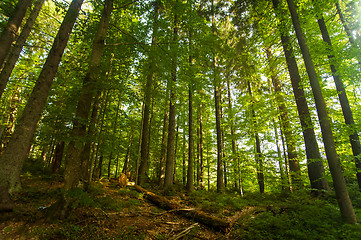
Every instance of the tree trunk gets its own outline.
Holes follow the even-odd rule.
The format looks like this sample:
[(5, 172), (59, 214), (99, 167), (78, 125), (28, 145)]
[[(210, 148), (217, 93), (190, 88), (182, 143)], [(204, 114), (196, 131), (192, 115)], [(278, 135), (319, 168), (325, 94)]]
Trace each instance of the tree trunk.
[(174, 53), (172, 57), (172, 68), (171, 72), (172, 82), (170, 85), (170, 93), (169, 116), (168, 137), (167, 148), (166, 167), (165, 171), (164, 190), (166, 192), (172, 188), (173, 184), (173, 179), (174, 157), (174, 148), (175, 136), (176, 114), (176, 105), (175, 90), (175, 86), (177, 78), (177, 61), (178, 53), (177, 55), (178, 47), (177, 43), (178, 41), (178, 17), (176, 12), (177, 8), (174, 8), (174, 19), (173, 38), (173, 42), (175, 43), (174, 47), (175, 49)]
[[(30, 96), (21, 117), (16, 125), (14, 133), (6, 149), (0, 158), (0, 192), (5, 193), (11, 192), (16, 189), (17, 181), (25, 159), (30, 148), (37, 124), (41, 116), (42, 109), (45, 104), (55, 75), (63, 53), (68, 41), (72, 29), (82, 4), (83, 0), (73, 0), (69, 7), (68, 11), (65, 16), (46, 61)], [(2, 195), (0, 199), (7, 199), (10, 197)], [(0, 207), (2, 204), (2, 200), (0, 200)]]
[(0, 69), (1, 69), (9, 52), (11, 48), (11, 44), (14, 42), (20, 26), (22, 21), (25, 16), (27, 9), (31, 6), (32, 2), (32, 0), (19, 0), (18, 4), (17, 4), (13, 14), (10, 17), (7, 24), (0, 37)]
[(193, 175), (194, 169), (193, 164), (194, 166), (193, 151), (194, 146), (193, 131), (193, 88), (192, 83), (189, 84), (188, 101), (189, 105), (189, 109), (188, 134), (188, 164), (187, 179), (187, 183), (186, 188), (188, 192), (190, 192), (194, 190), (194, 182)]
[(10, 51), (8, 58), (4, 65), (3, 69), (1, 70), (0, 77), (0, 99), (5, 89), (11, 74), (19, 57), (23, 47), (26, 41), (39, 14), (43, 4), (45, 0), (37, 0), (31, 13), (29, 17), (26, 22), (26, 23), (21, 32), (21, 33), (14, 46)]
[[(290, 37), (286, 31), (281, 31), (281, 40), (285, 57), (292, 85), (294, 95), (296, 102), (299, 117), (303, 133), (303, 136), (305, 144), (307, 159), (308, 174), (310, 181), (312, 189), (321, 190), (329, 190), (329, 186), (327, 181), (324, 177), (324, 168), (321, 156), (316, 138), (310, 113), (303, 88), (301, 83), (301, 79), (291, 43)], [(273, 4), (277, 15), (281, 20), (281, 25), (285, 21), (282, 17), (286, 16), (284, 13), (278, 11), (279, 0), (273, 0)], [(278, 28), (283, 29), (283, 25)]]
[(154, 66), (156, 65), (155, 60), (153, 55), (155, 50), (154, 50), (156, 43), (157, 39), (158, 23), (159, 9), (161, 3), (158, 1), (156, 1), (154, 7), (154, 23), (153, 28), (151, 50), (149, 56), (149, 61), (146, 85), (144, 91), (144, 105), (142, 133), (141, 150), (141, 156), (139, 168), (138, 173), (138, 179), (137, 183), (140, 185), (143, 185), (146, 179), (146, 171), (148, 167), (149, 155), (148, 148), (149, 150), (149, 138), (150, 124), (149, 124), (151, 100), (154, 71), (155, 71)]
[(346, 124), (353, 130), (349, 137), (356, 167), (356, 174), (359, 188), (361, 191), (361, 160), (360, 162), (361, 154), (361, 146), (357, 130), (356, 131), (355, 123), (352, 112), (350, 107), (349, 102), (343, 82), (339, 73), (336, 67), (333, 63), (335, 62), (335, 57), (332, 52), (333, 51), (330, 37), (324, 19), (321, 15), (318, 19), (318, 24), (322, 34), (323, 41), (327, 43), (330, 49), (330, 53), (328, 54), (328, 58), (330, 62), (330, 66), (332, 74), (336, 87), (344, 118)]
[(91, 108), (91, 103), (93, 102), (94, 96), (97, 90), (97, 85), (99, 74), (103, 50), (108, 27), (110, 22), (111, 13), (113, 9), (113, 0), (106, 0), (104, 6), (102, 16), (99, 23), (97, 32), (93, 41), (93, 46), (89, 64), (88, 71), (83, 79), (83, 83), (78, 102), (72, 129), (71, 136), (72, 139), (69, 144), (67, 149), (65, 161), (65, 171), (64, 175), (65, 183), (64, 187), (66, 191), (78, 187), (80, 183), (82, 184), (87, 181), (86, 176), (83, 175), (82, 166), (85, 164), (81, 162), (82, 158), (81, 155), (85, 144), (86, 130), (89, 125), (89, 116)]
[(355, 214), (348, 192), (336, 150), (329, 117), (327, 111), (325, 102), (323, 98), (321, 87), (319, 83), (317, 74), (306, 42), (302, 30), (297, 12), (297, 10), (293, 0), (287, 0), (289, 10), (291, 14), (292, 21), (301, 50), (302, 55), (305, 63), (315, 102), (322, 133), (327, 158), (333, 180), (333, 184), (336, 192), (336, 197), (343, 217), (346, 222), (352, 224), (356, 223), (357, 221)]
[(64, 150), (65, 144), (65, 143), (63, 140), (56, 145), (55, 150), (53, 161), (51, 168), (51, 172), (54, 174), (55, 174), (59, 173), (63, 157)]
[(215, 86), (214, 89), (215, 106), (216, 124), (217, 144), (217, 192), (223, 192), (224, 190), (224, 181), (223, 166), (222, 155), (223, 157), (222, 150), (223, 150), (222, 145), (222, 139), (221, 124), (220, 103), (220, 88), (217, 86)]
[[(164, 182), (165, 170), (165, 164), (167, 145), (168, 126), (169, 114), (168, 109), (167, 107), (164, 114), (163, 125), (162, 133), (161, 152), (160, 158), (159, 175), (159, 185), (162, 186), (163, 186)], [(166, 104), (168, 101), (167, 99)]]

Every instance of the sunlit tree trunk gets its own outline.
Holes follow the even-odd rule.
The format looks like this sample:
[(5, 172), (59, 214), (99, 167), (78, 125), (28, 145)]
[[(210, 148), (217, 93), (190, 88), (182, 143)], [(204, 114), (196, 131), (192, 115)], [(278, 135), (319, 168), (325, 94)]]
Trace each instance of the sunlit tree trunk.
[(329, 117), (327, 111), (325, 102), (323, 98), (321, 87), (319, 83), (317, 74), (306, 42), (302, 30), (297, 12), (296, 6), (293, 0), (287, 0), (289, 10), (291, 14), (292, 21), (304, 61), (315, 101), (324, 144), (327, 158), (331, 173), (338, 203), (343, 217), (346, 222), (352, 224), (357, 222), (355, 214), (348, 192), (336, 150)]
[(14, 206), (8, 202), (9, 197), (7, 194), (16, 190), (19, 185), (18, 179), (25, 159), (29, 151), (36, 128), (38, 122), (41, 116), (42, 110), (46, 102), (54, 77), (56, 73), (71, 32), (81, 7), (83, 0), (73, 0), (65, 16), (46, 61), (25, 107), (22, 114), (21, 118), (19, 119), (14, 132), (6, 149), (0, 158), (0, 210), (11, 210)]
[(10, 17), (7, 24), (0, 37), (0, 69), (1, 69), (9, 52), (11, 48), (11, 44), (14, 42), (20, 26), (28, 8), (31, 6), (33, 0), (19, 0), (18, 4), (17, 4), (13, 14)]
[(20, 35), (15, 44), (10, 51), (9, 55), (0, 74), (0, 99), (2, 95), (8, 82), (10, 76), (20, 55), (20, 53), (32, 29), (36, 19), (38, 16), (45, 0), (37, 0), (32, 11), (23, 28)]

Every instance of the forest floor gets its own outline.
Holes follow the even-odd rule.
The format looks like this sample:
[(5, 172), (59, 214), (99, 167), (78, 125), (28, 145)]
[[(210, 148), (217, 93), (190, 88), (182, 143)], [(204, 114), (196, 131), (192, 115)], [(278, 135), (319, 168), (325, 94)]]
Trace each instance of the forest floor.
[[(115, 184), (106, 180), (96, 183), (89, 193), (79, 193), (73, 212), (68, 219), (49, 222), (44, 219), (44, 211), (59, 198), (63, 184), (60, 178), (28, 177), (22, 179), (23, 191), (14, 197), (16, 206), (13, 212), (0, 214), (0, 239), (130, 239), (295, 239), (361, 239), (361, 226), (344, 224), (341, 218), (334, 198), (316, 199), (306, 194), (274, 194), (270, 195), (250, 194), (249, 198), (242, 198), (234, 194), (220, 194), (203, 191), (196, 191), (188, 196), (183, 190), (178, 190), (171, 196), (166, 197), (172, 202), (188, 208), (200, 209), (207, 214), (229, 221), (237, 220), (233, 226), (224, 231), (212, 229), (202, 224), (178, 215), (176, 211), (161, 209), (150, 202), (140, 193), (130, 186), (124, 189), (120, 188)], [(356, 206), (356, 212), (360, 221), (361, 206)], [(157, 193), (157, 189), (147, 189)]]

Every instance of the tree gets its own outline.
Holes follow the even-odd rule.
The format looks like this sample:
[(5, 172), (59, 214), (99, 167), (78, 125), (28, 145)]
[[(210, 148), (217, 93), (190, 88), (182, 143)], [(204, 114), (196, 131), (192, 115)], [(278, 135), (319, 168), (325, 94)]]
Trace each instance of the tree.
[(31, 6), (32, 0), (19, 0), (18, 4), (17, 4), (13, 14), (10, 17), (6, 26), (0, 37), (0, 70), (3, 65), (6, 58), (11, 48), (11, 45), (15, 39), (17, 33), (22, 21), (25, 16), (27, 9)]
[(150, 114), (150, 109), (152, 92), (152, 88), (155, 69), (155, 59), (154, 59), (156, 40), (157, 42), (158, 22), (159, 13), (161, 6), (161, 2), (157, 0), (153, 2), (154, 8), (154, 19), (152, 37), (151, 51), (150, 51), (148, 59), (149, 63), (148, 68), (145, 88), (144, 91), (144, 107), (142, 132), (141, 151), (141, 159), (138, 172), (138, 184), (140, 185), (144, 184), (146, 177), (146, 171), (148, 167), (149, 156), (148, 152), (149, 146), (149, 136), (150, 126), (149, 122)]
[(361, 189), (361, 146), (357, 130), (355, 128), (355, 123), (354, 119), (344, 85), (337, 67), (336, 66), (335, 56), (333, 52), (331, 39), (325, 22), (323, 17), (320, 12), (317, 17), (317, 21), (322, 35), (323, 40), (328, 46), (328, 58), (330, 63), (330, 67), (338, 95), (339, 101), (341, 105), (342, 110), (345, 122), (352, 130), (350, 132), (349, 138), (351, 145), (355, 163), (356, 167), (356, 175), (360, 191)]
[(346, 222), (352, 224), (357, 222), (354, 210), (347, 190), (345, 181), (339, 161), (335, 146), (333, 134), (331, 129), (330, 120), (327, 111), (325, 102), (322, 93), (321, 87), (319, 83), (317, 74), (306, 42), (303, 33), (297, 12), (297, 10), (293, 0), (287, 0), (288, 6), (293, 24), (304, 61), (315, 101), (324, 144), (327, 158), (330, 169), (332, 175), (333, 183), (336, 193), (336, 197), (343, 217)]
[(316, 138), (310, 113), (301, 81), (301, 79), (291, 43), (290, 37), (286, 29), (288, 29), (285, 25), (285, 13), (279, 4), (279, 0), (272, 0), (277, 17), (281, 20), (278, 27), (280, 31), (282, 45), (292, 86), (294, 97), (295, 98), (299, 117), (302, 129), (305, 146), (306, 150), (308, 173), (312, 189), (323, 190), (330, 190), (327, 182), (324, 178), (324, 169), (321, 156)]
[(30, 149), (31, 144), (36, 128), (36, 126), (41, 116), (42, 110), (45, 104), (56, 72), (74, 24), (76, 20), (82, 4), (84, 0), (73, 0), (70, 5), (58, 32), (48, 56), (23, 112), (21, 117), (18, 121), (10, 141), (4, 152), (0, 158), (0, 210), (12, 210), (13, 206), (12, 203), (9, 203), (9, 198), (8, 194), (17, 190), (20, 186), (19, 177), (25, 159)]
[(175, 151), (174, 153), (175, 136), (176, 114), (176, 98), (175, 98), (177, 75), (177, 71), (178, 43), (177, 45), (178, 39), (178, 28), (179, 28), (178, 24), (177, 5), (179, 4), (177, 0), (175, 0), (173, 8), (174, 14), (173, 24), (174, 24), (173, 28), (173, 32), (174, 52), (172, 56), (171, 73), (170, 93), (169, 110), (169, 117), (168, 134), (167, 149), (166, 166), (165, 170), (164, 191), (166, 192), (172, 188), (173, 182), (174, 157)]
[(3, 69), (1, 70), (0, 77), (0, 99), (6, 87), (6, 86), (10, 76), (15, 66), (16, 62), (18, 59), (23, 47), (26, 41), (39, 14), (43, 4), (45, 0), (37, 0), (34, 5), (34, 7), (22, 30), (20, 35), (15, 44), (11, 49), (7, 60), (4, 65)]

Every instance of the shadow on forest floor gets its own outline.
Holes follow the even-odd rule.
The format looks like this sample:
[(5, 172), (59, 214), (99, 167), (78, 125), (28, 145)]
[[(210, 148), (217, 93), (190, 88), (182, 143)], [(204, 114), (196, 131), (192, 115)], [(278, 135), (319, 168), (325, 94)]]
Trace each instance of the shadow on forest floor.
[[(224, 233), (215, 231), (186, 218), (179, 216), (174, 212), (161, 209), (148, 202), (141, 194), (129, 187), (121, 189), (114, 184), (104, 181), (96, 183), (89, 193), (80, 193), (71, 216), (65, 220), (60, 220), (50, 223), (43, 221), (44, 209), (54, 203), (61, 194), (62, 181), (58, 178), (23, 177), (23, 191), (14, 197), (16, 206), (13, 212), (0, 214), (0, 239), (309, 239), (360, 239), (361, 233), (361, 225), (352, 226), (342, 223), (338, 209), (332, 197), (325, 199), (313, 199), (305, 193), (291, 194), (276, 194), (270, 195), (250, 194), (244, 198), (231, 194), (218, 194), (213, 192), (197, 191), (187, 196), (181, 189), (173, 196), (169, 197), (173, 202), (187, 207), (200, 209), (205, 212), (224, 219), (231, 219), (237, 216), (238, 221), (228, 232)], [(360, 205), (356, 210), (359, 220), (361, 215)]]

